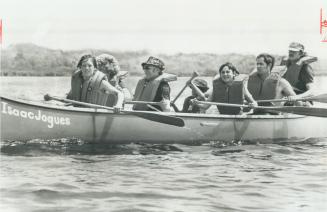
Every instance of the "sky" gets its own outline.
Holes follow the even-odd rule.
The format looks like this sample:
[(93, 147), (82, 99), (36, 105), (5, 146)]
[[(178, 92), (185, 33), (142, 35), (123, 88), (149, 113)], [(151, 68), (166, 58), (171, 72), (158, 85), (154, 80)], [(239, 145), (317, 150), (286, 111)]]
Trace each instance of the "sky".
[(1, 0), (0, 14), (2, 21), (2, 48), (7, 48), (10, 44), (21, 43), (31, 43), (55, 49), (74, 50), (89, 48), (123, 51), (149, 50), (150, 52), (171, 54), (178, 53), (225, 53), (258, 54), (264, 52), (275, 54), (287, 54), (287, 48), (290, 42), (295, 41), (303, 43), (308, 53), (315, 56), (327, 57), (327, 42), (321, 42), (322, 38), (320, 31), (320, 9), (322, 9), (324, 18), (327, 19), (327, 0), (319, 0), (302, 1), (296, 0), (158, 0), (99, 0), (85, 1), (63, 0), (48, 1), (40, 0)]

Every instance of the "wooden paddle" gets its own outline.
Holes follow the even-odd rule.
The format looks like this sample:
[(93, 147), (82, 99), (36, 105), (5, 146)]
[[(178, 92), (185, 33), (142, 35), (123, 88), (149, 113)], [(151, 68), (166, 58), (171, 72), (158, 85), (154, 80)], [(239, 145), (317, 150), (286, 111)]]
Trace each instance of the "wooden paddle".
[(192, 82), (192, 80), (198, 76), (200, 75), (198, 74), (195, 70), (192, 74), (191, 78), (189, 79), (181, 90), (174, 99), (171, 103), (171, 104), (175, 104), (176, 101), (184, 91), (189, 85), (190, 82)]
[(259, 106), (253, 107), (248, 105), (234, 104), (211, 102), (199, 101), (195, 100), (194, 102), (198, 104), (214, 105), (219, 106), (238, 107), (248, 108), (259, 109), (269, 111), (274, 111), (291, 113), (301, 115), (313, 116), (322, 117), (327, 117), (327, 108), (306, 107), (294, 106), (271, 106), (273, 107)]
[[(318, 95), (309, 97), (301, 98), (300, 98), (295, 101), (313, 101), (318, 102), (327, 103), (327, 94), (322, 94)], [(285, 102), (289, 100), (286, 99), (272, 99), (268, 100), (260, 100), (256, 101), (259, 103), (270, 102)]]
[[(184, 120), (180, 118), (166, 115), (160, 114), (154, 112), (146, 111), (128, 111), (122, 110), (124, 111), (120, 111), (124, 114), (128, 114), (138, 116), (145, 119), (174, 126), (183, 127), (185, 126)], [(93, 108), (97, 108), (106, 109), (112, 111), (114, 110), (114, 108), (105, 106), (88, 103), (73, 100), (62, 98), (51, 96), (47, 93), (44, 97), (45, 101), (54, 100), (62, 102), (70, 103), (74, 104)]]
[(163, 103), (157, 102), (143, 101), (127, 101), (123, 103), (128, 104), (147, 104), (156, 105), (160, 105)]

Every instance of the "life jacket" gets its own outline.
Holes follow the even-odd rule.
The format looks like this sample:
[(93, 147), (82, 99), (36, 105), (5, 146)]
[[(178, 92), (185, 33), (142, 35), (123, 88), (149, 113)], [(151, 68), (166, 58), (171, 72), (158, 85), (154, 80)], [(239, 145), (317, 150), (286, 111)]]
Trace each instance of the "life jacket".
[[(231, 85), (227, 85), (226, 83), (222, 81), (220, 77), (218, 77), (213, 80), (213, 86), (212, 101), (215, 102), (225, 103), (238, 104), (243, 104), (244, 98), (244, 83), (246, 79), (247, 81), (247, 76), (242, 74), (235, 77), (233, 82)], [(220, 114), (239, 114), (241, 110), (241, 108), (232, 107), (218, 106), (217, 105), (218, 111), (219, 109)]]
[(307, 56), (303, 56), (295, 63), (294, 64), (290, 64), (289, 60), (283, 60), (281, 63), (281, 65), (285, 65), (287, 66), (287, 70), (283, 76), (293, 87), (296, 87), (298, 82), (299, 82), (299, 75), (301, 70), (303, 66), (311, 63), (317, 61), (317, 57)]
[(276, 96), (276, 94), (278, 83), (281, 77), (279, 73), (273, 72), (264, 80), (261, 79), (257, 72), (255, 73), (254, 73), (249, 76), (248, 85), (248, 89), (251, 94), (255, 100), (261, 100), (274, 99)]
[[(117, 75), (108, 81), (114, 87), (121, 91), (122, 91), (122, 89), (119, 84), (120, 80), (125, 79), (128, 74), (128, 72), (126, 71), (119, 71)], [(117, 103), (118, 97), (116, 94), (105, 94), (108, 95), (107, 99), (106, 106), (112, 107), (113, 106)]]
[[(136, 101), (153, 101), (155, 97), (160, 84), (163, 81), (167, 82), (176, 81), (177, 79), (176, 75), (165, 73), (163, 73), (154, 79), (150, 81), (148, 81), (144, 78), (138, 81), (135, 91), (133, 100)], [(135, 104), (133, 107), (134, 110), (148, 110), (148, 107), (144, 104)]]
[(78, 71), (75, 71), (72, 77), (71, 84), (71, 99), (78, 101), (84, 102), (101, 105), (105, 105), (107, 101), (107, 97), (108, 95), (104, 92), (106, 91), (101, 91), (100, 88), (102, 81), (107, 77), (101, 72), (96, 70), (93, 75), (88, 81), (84, 81), (83, 79), (81, 70), (76, 70)]

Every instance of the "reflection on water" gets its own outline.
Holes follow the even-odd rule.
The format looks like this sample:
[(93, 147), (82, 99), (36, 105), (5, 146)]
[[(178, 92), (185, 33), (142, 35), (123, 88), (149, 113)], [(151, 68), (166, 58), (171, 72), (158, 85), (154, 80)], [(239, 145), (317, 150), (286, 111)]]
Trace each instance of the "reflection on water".
[[(86, 143), (80, 139), (66, 139), (19, 141), (1, 142), (1, 170), (0, 175), (1, 211), (215, 211), (326, 211), (327, 171), (327, 139), (285, 140), (271, 142), (249, 141), (222, 142), (218, 141), (190, 146), (177, 144), (171, 145), (155, 145), (139, 143), (124, 145), (113, 145), (101, 143)], [(45, 93), (61, 96), (68, 91), (69, 78), (3, 78), (1, 92), (11, 96), (41, 102)], [(173, 84), (174, 96), (184, 84), (186, 77), (181, 82)], [(127, 83), (132, 88), (136, 82), (134, 78)], [(321, 92), (327, 92), (326, 86), (321, 85)], [(188, 90), (179, 101), (179, 107), (183, 98), (189, 94)], [(327, 83), (327, 78), (318, 79)]]

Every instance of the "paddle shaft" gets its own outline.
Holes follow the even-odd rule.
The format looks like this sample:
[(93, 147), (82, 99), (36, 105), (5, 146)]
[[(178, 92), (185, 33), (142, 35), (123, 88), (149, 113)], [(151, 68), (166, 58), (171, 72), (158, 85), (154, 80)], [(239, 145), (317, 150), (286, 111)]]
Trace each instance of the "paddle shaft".
[(171, 103), (172, 104), (174, 104), (176, 101), (188, 86), (188, 82), (190, 82), (199, 75), (196, 71), (194, 71), (191, 77), (186, 83), (182, 89), (177, 95)]
[[(180, 118), (177, 117), (160, 114), (149, 111), (124, 111), (124, 110), (120, 112), (122, 112), (126, 114), (129, 114), (141, 117), (142, 118), (153, 121), (170, 125), (181, 127), (185, 126), (184, 120)], [(105, 109), (113, 111), (115, 109), (112, 107), (110, 107), (99, 105), (88, 103), (73, 100), (51, 96), (47, 94), (44, 97), (45, 100), (55, 100), (63, 102), (67, 102), (75, 104), (93, 108), (98, 108)]]
[(225, 103), (211, 102), (199, 101), (195, 100), (195, 103), (199, 104), (214, 105), (218, 106), (237, 107), (248, 108), (259, 109), (269, 111), (274, 111), (292, 113), (300, 115), (314, 116), (321, 117), (327, 117), (327, 108), (306, 107), (294, 106), (277, 106), (273, 107), (259, 106), (251, 107), (253, 106), (238, 104), (231, 104)]
[(154, 102), (144, 101), (126, 101), (125, 104), (146, 104), (157, 105), (159, 106), (163, 103), (158, 102)]
[(56, 97), (47, 95), (48, 98), (49, 96), (49, 100), (50, 99), (63, 102), (75, 104), (88, 107), (95, 108), (105, 109), (113, 111), (114, 109), (115, 108), (111, 107), (100, 105), (89, 103), (77, 101), (63, 98)]
[(198, 95), (204, 100), (205, 100), (205, 94), (196, 86), (191, 82), (190, 85), (193, 90), (195, 90), (195, 91), (197, 94)]
[[(318, 95), (309, 97), (301, 98), (297, 99), (297, 101), (314, 101), (318, 102), (327, 103), (327, 94), (322, 94)], [(270, 102), (285, 102), (289, 100), (286, 99), (272, 99), (268, 100), (260, 100), (256, 101), (259, 103)]]
[(202, 101), (194, 100), (194, 103), (199, 104), (211, 105), (222, 106), (233, 107), (237, 107), (250, 108), (250, 106), (249, 105), (235, 104), (224, 103), (212, 102)]
[[(105, 109), (113, 111), (115, 109), (112, 107), (105, 106), (94, 104), (82, 102), (77, 101), (68, 99), (60, 98), (51, 96), (50, 98), (54, 100), (60, 101), (63, 102), (68, 102), (72, 104), (76, 104), (80, 105), (94, 108), (98, 108)], [(130, 104), (154, 104), (158, 105), (161, 103), (157, 102), (153, 102), (135, 101), (130, 101), (125, 103)], [(124, 112), (140, 112), (138, 111), (121, 111)]]

